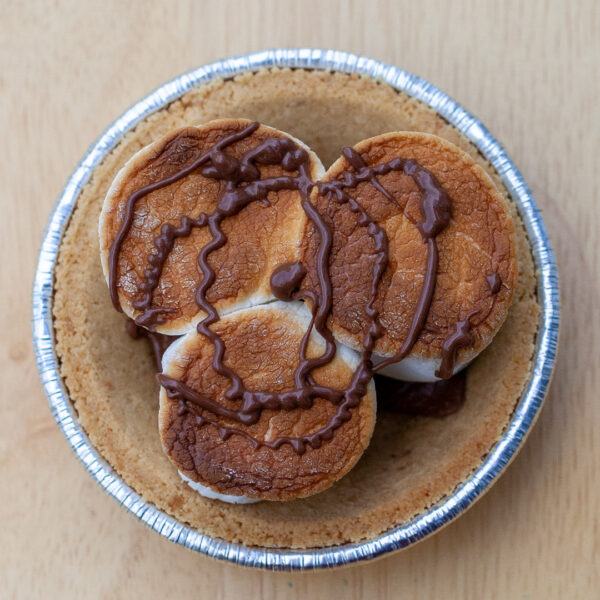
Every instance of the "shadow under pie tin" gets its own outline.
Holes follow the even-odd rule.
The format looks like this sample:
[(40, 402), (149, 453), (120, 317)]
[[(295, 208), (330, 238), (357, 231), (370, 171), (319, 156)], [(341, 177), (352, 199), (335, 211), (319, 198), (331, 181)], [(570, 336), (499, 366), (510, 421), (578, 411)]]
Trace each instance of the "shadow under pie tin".
[[(106, 130), (86, 154), (68, 181), (50, 217), (42, 242), (34, 281), (32, 329), (39, 372), (54, 418), (76, 454), (96, 481), (127, 509), (163, 536), (186, 547), (216, 558), (243, 565), (278, 570), (298, 570), (334, 567), (372, 559), (406, 547), (426, 537), (454, 519), (483, 494), (515, 455), (535, 421), (548, 389), (555, 360), (559, 325), (559, 299), (557, 267), (540, 212), (521, 174), (495, 139), (482, 124), (448, 96), (426, 81), (396, 67), (370, 59), (338, 51), (305, 49), (276, 49), (235, 57), (212, 63), (180, 76), (163, 85), (129, 109)], [(185, 525), (144, 500), (125, 484), (90, 442), (80, 424), (61, 378), (56, 353), (52, 318), (53, 278), (60, 242), (79, 195), (95, 169), (119, 142), (123, 135), (151, 114), (165, 107), (191, 89), (216, 78), (229, 78), (244, 72), (275, 67), (321, 69), (368, 75), (426, 103), (470, 140), (497, 171), (517, 207), (528, 234), (537, 272), (539, 301), (541, 312), (532, 371), (522, 396), (504, 433), (476, 470), (449, 495), (410, 521), (396, 527), (373, 539), (344, 545), (300, 550), (250, 547), (207, 536)]]

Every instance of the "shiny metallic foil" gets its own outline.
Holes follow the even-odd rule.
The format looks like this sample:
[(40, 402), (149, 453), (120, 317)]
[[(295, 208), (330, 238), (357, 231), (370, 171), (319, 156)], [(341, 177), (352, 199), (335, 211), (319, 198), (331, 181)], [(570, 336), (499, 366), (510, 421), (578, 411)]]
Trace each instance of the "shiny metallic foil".
[[(557, 267), (543, 221), (530, 191), (521, 174), (496, 140), (479, 121), (444, 93), (426, 81), (396, 67), (363, 57), (330, 50), (298, 49), (293, 50), (277, 49), (235, 57), (212, 63), (180, 76), (163, 85), (129, 109), (110, 126), (93, 145), (70, 177), (50, 216), (41, 246), (33, 290), (32, 331), (39, 372), (54, 418), (74, 451), (94, 479), (124, 507), (160, 534), (172, 541), (212, 557), (248, 566), (279, 570), (298, 570), (334, 567), (375, 558), (406, 547), (426, 537), (458, 516), (486, 491), (516, 454), (536, 419), (549, 385), (555, 360), (559, 326), (559, 299)], [(229, 78), (246, 71), (272, 66), (334, 70), (371, 76), (428, 104), (472, 141), (498, 172), (516, 204), (528, 232), (538, 273), (538, 293), (542, 309), (534, 368), (529, 382), (505, 433), (479, 467), (454, 493), (408, 523), (402, 524), (375, 539), (341, 546), (300, 550), (248, 547), (209, 537), (188, 527), (146, 502), (123, 482), (90, 442), (80, 425), (60, 376), (55, 350), (52, 318), (53, 274), (60, 241), (81, 190), (89, 180), (94, 169), (117, 144), (124, 134), (149, 115), (163, 108), (194, 87), (218, 77)]]

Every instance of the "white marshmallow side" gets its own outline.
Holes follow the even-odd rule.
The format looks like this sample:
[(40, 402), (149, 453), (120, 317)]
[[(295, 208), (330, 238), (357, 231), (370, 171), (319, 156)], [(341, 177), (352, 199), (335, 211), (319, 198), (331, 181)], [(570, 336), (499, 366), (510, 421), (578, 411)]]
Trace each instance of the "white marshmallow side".
[[(397, 363), (390, 364), (377, 372), (379, 374), (399, 380), (415, 382), (433, 382), (441, 379), (434, 375), (441, 365), (441, 359), (433, 358), (420, 358), (410, 356)], [(390, 358), (375, 354), (372, 355), (373, 363), (376, 365)], [(454, 366), (453, 374), (457, 373), (466, 367), (470, 361), (465, 361)]]
[[(435, 373), (439, 368), (441, 364), (441, 357), (429, 357), (425, 358), (414, 355), (410, 355), (403, 360), (383, 368), (377, 373), (385, 376), (404, 381), (425, 383), (438, 381), (441, 379), (436, 377)], [(360, 358), (360, 350), (355, 339), (344, 333), (336, 332), (334, 334), (338, 347), (338, 351), (344, 348), (351, 351)], [(463, 361), (457, 361), (453, 371), (454, 375), (470, 364), (483, 349), (476, 353), (469, 352)], [(372, 354), (372, 361), (375, 366), (390, 358), (391, 355), (386, 356), (375, 353)]]
[(248, 504), (260, 502), (260, 499), (249, 498), (242, 495), (227, 495), (218, 493), (210, 488), (196, 482), (187, 477), (180, 470), (178, 472), (180, 476), (188, 485), (202, 496), (210, 499), (214, 499), (233, 504)]

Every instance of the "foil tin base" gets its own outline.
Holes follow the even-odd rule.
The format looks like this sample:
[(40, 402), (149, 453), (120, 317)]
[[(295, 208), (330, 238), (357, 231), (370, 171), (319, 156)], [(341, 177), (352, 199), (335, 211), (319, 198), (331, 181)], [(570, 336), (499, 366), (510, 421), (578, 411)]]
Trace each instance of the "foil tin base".
[[(274, 49), (231, 58), (209, 64), (179, 76), (163, 85), (129, 109), (110, 126), (92, 146), (74, 171), (58, 199), (45, 230), (34, 281), (32, 331), (39, 372), (54, 418), (76, 454), (93, 478), (112, 496), (128, 510), (165, 538), (211, 557), (247, 566), (278, 570), (300, 570), (335, 567), (372, 559), (409, 546), (438, 530), (462, 513), (489, 488), (515, 455), (535, 421), (548, 389), (555, 360), (559, 326), (559, 299), (557, 267), (542, 218), (531, 193), (520, 172), (497, 141), (478, 120), (447, 95), (426, 81), (399, 68), (367, 58), (337, 51), (312, 49)], [(425, 512), (374, 539), (346, 545), (302, 550), (248, 547), (209, 537), (188, 527), (145, 501), (125, 484), (94, 447), (79, 424), (73, 407), (60, 376), (54, 341), (52, 318), (53, 274), (60, 242), (78, 197), (95, 168), (118, 143), (124, 134), (149, 115), (163, 108), (194, 87), (217, 78), (229, 78), (241, 73), (274, 66), (334, 70), (371, 76), (426, 103), (471, 140), (498, 172), (517, 206), (528, 233), (538, 274), (538, 296), (542, 308), (533, 370), (527, 386), (505, 433), (475, 472), (450, 495)]]

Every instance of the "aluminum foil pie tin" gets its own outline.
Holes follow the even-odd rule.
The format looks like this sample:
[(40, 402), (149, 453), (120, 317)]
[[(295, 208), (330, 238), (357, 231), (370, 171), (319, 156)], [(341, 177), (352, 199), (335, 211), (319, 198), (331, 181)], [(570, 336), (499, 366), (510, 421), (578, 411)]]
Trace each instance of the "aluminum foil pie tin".
[[(447, 95), (426, 81), (399, 68), (367, 58), (339, 51), (311, 49), (275, 49), (230, 58), (199, 67), (166, 83), (134, 105), (113, 123), (90, 148), (69, 179), (49, 219), (42, 241), (33, 289), (32, 331), (39, 373), (55, 420), (77, 456), (100, 486), (133, 514), (165, 538), (211, 557), (242, 565), (277, 570), (299, 570), (335, 567), (376, 558), (414, 544), (447, 524), (463, 512), (486, 491), (515, 455), (535, 421), (548, 389), (556, 356), (559, 325), (559, 296), (557, 266), (540, 212), (520, 172), (497, 141), (478, 120)], [(345, 545), (301, 550), (249, 547), (209, 537), (187, 526), (148, 503), (126, 485), (90, 442), (82, 428), (59, 373), (52, 318), (53, 278), (60, 241), (80, 193), (95, 169), (126, 133), (151, 114), (163, 108), (194, 87), (218, 78), (230, 78), (240, 73), (274, 66), (334, 70), (371, 76), (426, 103), (471, 140), (499, 174), (517, 206), (528, 233), (538, 274), (538, 296), (542, 308), (534, 364), (530, 379), (505, 432), (475, 472), (448, 496), (425, 512), (373, 539)]]

